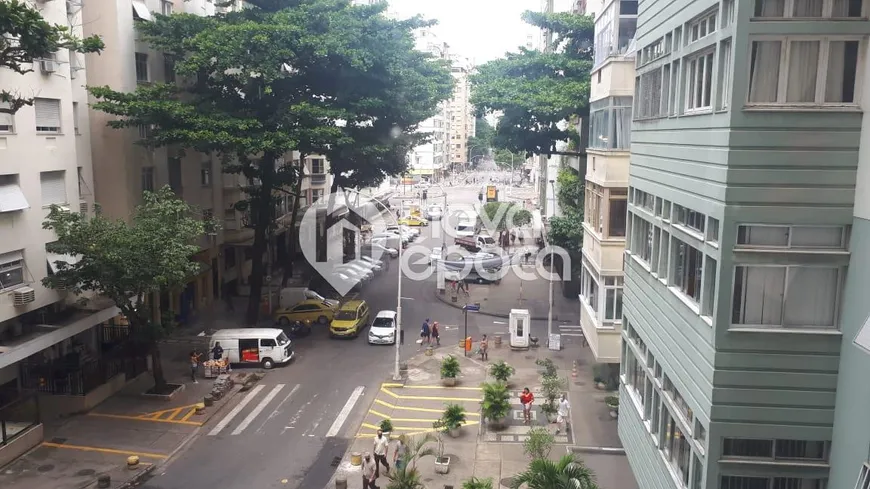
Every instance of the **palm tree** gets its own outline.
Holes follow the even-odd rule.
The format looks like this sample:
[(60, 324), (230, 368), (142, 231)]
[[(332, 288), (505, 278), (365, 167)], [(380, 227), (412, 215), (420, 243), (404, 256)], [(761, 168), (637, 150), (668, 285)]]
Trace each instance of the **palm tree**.
[(525, 472), (521, 473), (514, 477), (511, 483), (511, 489), (518, 489), (524, 485), (529, 489), (599, 489), (591, 470), (573, 456), (569, 454), (564, 456), (557, 462), (547, 459), (537, 459), (532, 461)]
[(434, 450), (428, 444), (436, 440), (431, 434), (427, 434), (422, 437), (415, 439), (409, 439), (404, 434), (400, 437), (403, 444), (408, 448), (403, 458), (402, 468), (394, 467), (387, 475), (389, 482), (386, 489), (425, 489), (421, 475), (416, 467), (416, 461), (422, 457), (434, 454)]

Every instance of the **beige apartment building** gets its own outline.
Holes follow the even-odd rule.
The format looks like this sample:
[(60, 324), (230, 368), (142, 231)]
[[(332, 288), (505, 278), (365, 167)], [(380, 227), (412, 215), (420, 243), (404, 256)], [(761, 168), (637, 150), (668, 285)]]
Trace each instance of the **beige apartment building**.
[(637, 17), (637, 1), (605, 0), (599, 9), (595, 21), (594, 63), (591, 77), (589, 143), (587, 148), (584, 231), (581, 279), (581, 326), (598, 363), (618, 363), (620, 359), (620, 336), (622, 327), (623, 257), (625, 242), (632, 101), (634, 93), (635, 63), (633, 48)]
[[(85, 56), (62, 49), (45, 59), (34, 60), (31, 73), (19, 75), (9, 70), (0, 70), (0, 86), (25, 96), (36, 95), (32, 105), (22, 107), (15, 115), (0, 114), (0, 425), (0, 466), (4, 465), (42, 441), (42, 420), (92, 407), (122, 386), (127, 379), (145, 371), (145, 358), (128, 350), (123, 357), (116, 347), (122, 339), (116, 330), (118, 309), (105, 301), (94, 298), (82, 304), (79, 297), (62, 290), (51, 290), (42, 286), (42, 279), (56, 271), (58, 261), (72, 262), (76, 258), (48, 253), (45, 246), (56, 239), (52, 232), (41, 229), (51, 205), (59, 205), (73, 212), (92, 213), (94, 198), (88, 99), (85, 87), (93, 81), (86, 77)], [(80, 6), (74, 1), (33, 3), (33, 7), (50, 23), (69, 26), (74, 35), (82, 36)]]
[(469, 138), (475, 136), (476, 132), (474, 109), (470, 102), (470, 86), (469, 77), (473, 68), (472, 62), (467, 58), (457, 55), (451, 55), (452, 66), (451, 71), (455, 81), (453, 95), (447, 104), (449, 159), (452, 168), (460, 167), (465, 168), (469, 163), (467, 142)]

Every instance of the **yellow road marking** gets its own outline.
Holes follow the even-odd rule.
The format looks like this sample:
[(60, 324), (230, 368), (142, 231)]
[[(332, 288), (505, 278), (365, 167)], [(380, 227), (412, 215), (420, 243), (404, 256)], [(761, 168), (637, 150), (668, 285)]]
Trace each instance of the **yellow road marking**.
[[(400, 431), (423, 432), (431, 432), (435, 431), (434, 427), (431, 429), (421, 431), (421, 427), (406, 427), (394, 426), (393, 429), (395, 431)], [(362, 423), (362, 428), (366, 428), (371, 429), (376, 431), (381, 429), (380, 427), (367, 423)], [(480, 423), (477, 421), (468, 421), (462, 425), (469, 426), (477, 425)], [(361, 431), (359, 434), (362, 435)]]
[(382, 387), (380, 390), (385, 393), (397, 399), (401, 398), (402, 397), (392, 392), (387, 389)]
[(179, 420), (159, 419), (147, 417), (136, 416), (120, 415), (97, 413), (88, 413), (88, 416), (103, 417), (108, 418), (128, 420), (163, 423), (178, 424), (194, 426), (202, 426), (203, 423), (193, 421)]
[(180, 421), (185, 422), (187, 422), (191, 416), (192, 417), (196, 412), (196, 408), (192, 408), (184, 417), (182, 417)]
[(383, 387), (379, 390), (397, 399), (426, 400), (456, 401), (466, 401), (479, 402), (482, 400), (479, 398), (462, 398), (458, 397), (436, 396), (415, 396), (401, 395), (393, 393), (388, 389)]
[(181, 411), (185, 408), (181, 407), (172, 411), (168, 417), (165, 419), (169, 420), (172, 420), (176, 418), (181, 412)]
[(406, 386), (397, 385), (393, 384), (382, 384), (382, 387), (401, 387), (405, 389), (430, 389), (434, 390), (438, 389), (449, 390), (463, 390), (476, 391), (480, 391), (483, 389), (480, 387), (473, 387), (461, 386), (449, 387), (433, 385)]
[(383, 418), (388, 419), (392, 421), (405, 422), (426, 422), (433, 423), (439, 419), (430, 419), (408, 418), (395, 418), (379, 412), (372, 409), (370, 409), (369, 412), (370, 413)]
[(143, 457), (161, 459), (168, 459), (167, 455), (151, 453), (141, 452), (104, 448), (86, 446), (76, 445), (60, 444), (47, 442), (43, 442), (42, 446), (53, 448), (60, 448), (84, 451), (131, 456), (132, 455)]
[(404, 384), (398, 383), (382, 383), (381, 387), (404, 387)]
[[(443, 409), (424, 408), (400, 406), (394, 405), (387, 402), (376, 398), (374, 402), (390, 408), (398, 410), (403, 410), (421, 412), (439, 413), (443, 413)], [(480, 416), (480, 413), (475, 413), (467, 412), (465, 416)]]

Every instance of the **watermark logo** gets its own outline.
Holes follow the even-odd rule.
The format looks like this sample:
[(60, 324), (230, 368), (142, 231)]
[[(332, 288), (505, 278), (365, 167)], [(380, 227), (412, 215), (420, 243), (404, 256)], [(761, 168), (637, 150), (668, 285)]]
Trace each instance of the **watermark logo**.
[(312, 203), (302, 216), (299, 228), (300, 247), (307, 262), (318, 273), (341, 295), (345, 295), (372, 278), (376, 269), (361, 262), (345, 263), (345, 257), (357, 258), (364, 255), (370, 257), (375, 261), (379, 260), (392, 243), (388, 240), (383, 241), (383, 246), (364, 242), (364, 235), (370, 234), (372, 229), (385, 229), (382, 202), (354, 191), (342, 189), (337, 192), (324, 196)]

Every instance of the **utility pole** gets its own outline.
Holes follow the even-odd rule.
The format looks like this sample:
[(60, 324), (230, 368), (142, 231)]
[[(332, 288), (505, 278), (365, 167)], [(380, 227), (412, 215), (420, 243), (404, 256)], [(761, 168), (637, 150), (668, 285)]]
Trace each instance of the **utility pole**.
[[(395, 343), (395, 359), (393, 380), (397, 381), (401, 381), (400, 364), (400, 346), (402, 335), (402, 255), (403, 244), (400, 232), (398, 247), (398, 275), (396, 317), (396, 332), (394, 337)], [(404, 200), (401, 200), (399, 214), (403, 214)]]

